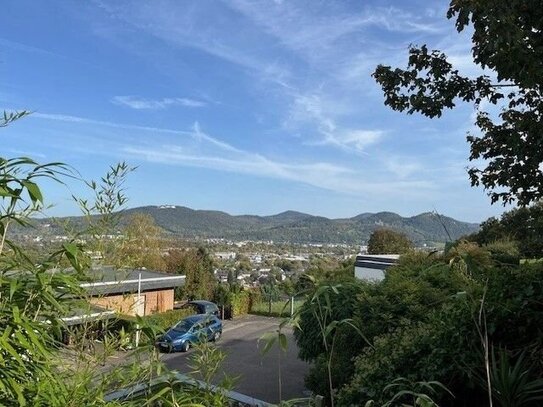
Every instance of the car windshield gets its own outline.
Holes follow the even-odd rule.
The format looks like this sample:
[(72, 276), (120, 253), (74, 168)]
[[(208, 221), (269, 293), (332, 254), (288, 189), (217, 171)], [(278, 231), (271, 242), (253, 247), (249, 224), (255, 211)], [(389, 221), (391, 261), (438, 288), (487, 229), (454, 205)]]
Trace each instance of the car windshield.
[(173, 330), (177, 331), (181, 331), (185, 332), (189, 330), (192, 326), (192, 323), (186, 320), (183, 320), (176, 324), (172, 329)]

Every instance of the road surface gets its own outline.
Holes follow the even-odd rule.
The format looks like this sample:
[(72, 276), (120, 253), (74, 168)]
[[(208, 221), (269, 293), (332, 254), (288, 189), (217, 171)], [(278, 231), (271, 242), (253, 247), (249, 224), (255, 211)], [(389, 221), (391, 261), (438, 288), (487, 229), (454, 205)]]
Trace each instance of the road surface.
[[(287, 352), (280, 352), (276, 344), (265, 356), (260, 353), (264, 343), (258, 344), (258, 340), (265, 332), (273, 332), (277, 329), (280, 319), (252, 315), (248, 315), (232, 321), (224, 321), (223, 330), (223, 336), (217, 344), (227, 355), (222, 367), (223, 372), (231, 376), (240, 376), (233, 390), (270, 403), (279, 403), (279, 352), (281, 356), (282, 399), (286, 400), (301, 397), (306, 397), (308, 393), (304, 386), (304, 379), (309, 367), (307, 363), (300, 361), (297, 357), (298, 351), (291, 330), (287, 328), (288, 348)], [(189, 372), (188, 361), (193, 349), (186, 353), (163, 354), (163, 360), (169, 368), (185, 373)]]

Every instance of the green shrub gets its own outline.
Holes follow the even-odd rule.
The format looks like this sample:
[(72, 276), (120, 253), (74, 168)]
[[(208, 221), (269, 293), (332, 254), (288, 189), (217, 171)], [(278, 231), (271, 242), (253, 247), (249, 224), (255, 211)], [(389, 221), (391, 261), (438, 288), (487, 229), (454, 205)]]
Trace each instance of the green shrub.
[(490, 243), (485, 245), (484, 248), (490, 252), (491, 256), (497, 263), (502, 264), (519, 264), (520, 260), (520, 253), (518, 245), (518, 242), (512, 240), (506, 239), (502, 239)]
[[(338, 389), (349, 383), (354, 373), (355, 367), (353, 359), (365, 345), (364, 340), (354, 332), (352, 328), (348, 326), (339, 326), (335, 342), (335, 350), (331, 359), (331, 373), (334, 388)], [(305, 385), (315, 393), (324, 396), (327, 401), (330, 394), (328, 371), (328, 361), (326, 353), (321, 353), (313, 362), (305, 379)]]
[(160, 313), (156, 313), (148, 316), (142, 317), (150, 324), (155, 325), (161, 329), (166, 330), (173, 326), (182, 319), (186, 317), (194, 314), (194, 309), (176, 309)]
[[(543, 363), (540, 350), (543, 346), (543, 313), (540, 305), (543, 294), (543, 264), (534, 264), (517, 267), (502, 267), (484, 268), (478, 276), (479, 281), (467, 281), (465, 290), (453, 295), (439, 307), (427, 306), (427, 316), (418, 321), (403, 319), (402, 323), (389, 332), (384, 322), (381, 334), (373, 338), (373, 347), (366, 347), (355, 359), (355, 370), (351, 381), (339, 392), (338, 405), (359, 405), (370, 399), (385, 403), (391, 396), (382, 390), (400, 376), (413, 381), (437, 380), (445, 385), (456, 397), (452, 400), (444, 393), (436, 399), (439, 405), (486, 405), (486, 381), (479, 378), (485, 377), (483, 348), (477, 328), (485, 329), (478, 321), (482, 302), (487, 329), (489, 346), (505, 348), (513, 354), (526, 350), (526, 359), (532, 367), (532, 374), (535, 379), (543, 374)], [(405, 297), (399, 297), (400, 304), (406, 301)]]
[(425, 254), (413, 254), (406, 258), (402, 258), (399, 264), (389, 269), (382, 284), (370, 285), (358, 295), (355, 316), (355, 320), (369, 339), (391, 331), (407, 322), (425, 321), (431, 311), (439, 309), (452, 299), (453, 295), (466, 288), (466, 279), (462, 274), (452, 271), (450, 267), (439, 258)]
[(528, 207), (515, 208), (502, 214), (500, 219), (490, 218), (482, 223), (480, 231), (467, 237), (468, 239), (473, 240), (482, 245), (491, 244), (496, 241), (506, 240), (514, 240), (517, 244), (521, 257), (528, 258), (539, 258), (543, 257), (543, 202), (540, 201)]
[[(316, 316), (318, 306), (318, 302), (305, 301), (301, 307), (298, 314), (299, 318), (299, 327), (294, 330), (295, 339), (299, 348), (299, 356), (302, 360), (309, 361), (314, 361), (321, 354), (325, 352), (321, 331)], [(353, 317), (356, 308), (358, 304), (357, 295), (361, 293), (368, 285), (362, 282), (353, 282), (336, 286), (337, 293), (329, 297), (331, 311), (332, 313), (328, 322), (337, 321)], [(353, 347), (348, 347), (343, 351), (350, 352)]]
[[(363, 405), (365, 401), (372, 399), (379, 403), (385, 403), (393, 395), (383, 390), (400, 376), (414, 382), (432, 380), (440, 381), (453, 391), (453, 394), (467, 382), (458, 378), (467, 376), (466, 367), (472, 367), (479, 360), (479, 356), (471, 346), (470, 339), (476, 339), (476, 334), (469, 311), (455, 315), (462, 321), (449, 326), (436, 318), (428, 322), (409, 323), (374, 339), (372, 348), (367, 347), (355, 360), (355, 372), (350, 382), (339, 392), (338, 401), (339, 406)], [(485, 393), (470, 391), (470, 386), (465, 386), (464, 393), (469, 393), (469, 399), (474, 400)], [(440, 400), (439, 405), (446, 405), (448, 395), (444, 400)]]
[(231, 302), (232, 315), (230, 316), (235, 317), (241, 315), (249, 314), (251, 307), (251, 296), (249, 291), (244, 290), (237, 293), (232, 293), (230, 302)]

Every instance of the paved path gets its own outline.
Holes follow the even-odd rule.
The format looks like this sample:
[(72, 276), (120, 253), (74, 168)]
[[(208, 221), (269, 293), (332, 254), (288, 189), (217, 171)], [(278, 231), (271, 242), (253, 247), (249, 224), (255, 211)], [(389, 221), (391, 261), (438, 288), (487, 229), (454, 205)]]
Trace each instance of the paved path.
[[(262, 355), (258, 346), (258, 340), (264, 333), (276, 331), (280, 319), (250, 315), (231, 321), (224, 321), (223, 335), (218, 345), (226, 352), (227, 356), (222, 367), (224, 372), (232, 376), (241, 376), (234, 390), (241, 393), (272, 403), (279, 403), (278, 379), (279, 375), (278, 362), (279, 351), (276, 345), (268, 354)], [(282, 395), (283, 400), (307, 396), (304, 384), (304, 377), (308, 370), (308, 365), (297, 358), (298, 351), (291, 331), (287, 329), (288, 349), (286, 353), (281, 352)], [(183, 373), (189, 372), (187, 363), (192, 351), (185, 353), (164, 354), (163, 359), (167, 366)], [(260, 347), (264, 346), (262, 341)]]

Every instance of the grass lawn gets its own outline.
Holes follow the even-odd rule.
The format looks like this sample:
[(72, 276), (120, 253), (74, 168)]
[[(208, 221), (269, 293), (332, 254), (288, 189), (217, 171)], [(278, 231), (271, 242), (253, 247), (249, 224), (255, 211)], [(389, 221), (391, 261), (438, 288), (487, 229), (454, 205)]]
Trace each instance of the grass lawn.
[[(287, 299), (283, 301), (278, 301), (272, 302), (271, 307), (271, 314), (269, 311), (269, 302), (262, 302), (253, 304), (252, 308), (250, 312), (252, 314), (266, 316), (282, 317), (286, 317), (290, 316), (290, 304)], [(295, 311), (303, 304), (303, 300), (298, 299), (294, 301), (294, 309)]]

